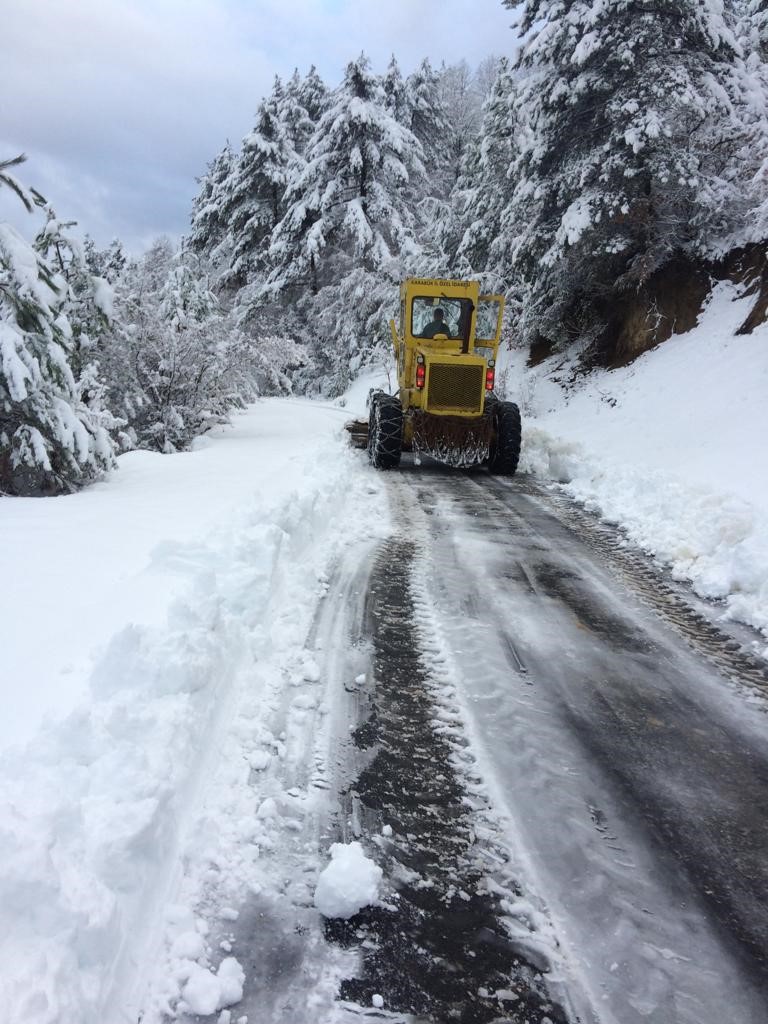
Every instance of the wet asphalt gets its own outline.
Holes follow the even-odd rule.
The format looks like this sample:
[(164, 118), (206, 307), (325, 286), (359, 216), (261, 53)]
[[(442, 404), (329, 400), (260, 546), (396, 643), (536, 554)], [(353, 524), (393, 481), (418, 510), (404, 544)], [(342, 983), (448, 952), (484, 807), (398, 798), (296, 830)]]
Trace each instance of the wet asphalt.
[[(369, 1005), (371, 992), (382, 992), (388, 1009), (416, 1014), (422, 1020), (472, 1022), (589, 1020), (752, 1024), (768, 1019), (768, 681), (749, 634), (718, 625), (718, 608), (707, 609), (613, 532), (531, 479), (494, 479), (483, 472), (457, 473), (405, 461), (385, 482), (397, 532), (380, 549), (370, 577), (365, 628), (373, 649), (375, 687), (367, 716), (354, 737), (369, 759), (347, 794), (360, 804), (369, 839), (395, 885), (390, 907), (366, 911), (349, 924), (329, 924), (329, 938), (363, 949), (364, 971), (346, 984), (343, 997)], [(504, 912), (515, 899), (530, 899), (552, 920), (566, 978), (514, 936)], [(507, 863), (504, 886), (491, 885), (476, 826), (478, 800), (466, 799), (473, 772), (481, 783), (482, 815), (505, 822), (508, 836), (492, 840), (492, 856), (520, 864), (518, 886)], [(456, 709), (458, 726), (439, 729), (439, 709)], [(460, 770), (465, 748), (470, 775)]]

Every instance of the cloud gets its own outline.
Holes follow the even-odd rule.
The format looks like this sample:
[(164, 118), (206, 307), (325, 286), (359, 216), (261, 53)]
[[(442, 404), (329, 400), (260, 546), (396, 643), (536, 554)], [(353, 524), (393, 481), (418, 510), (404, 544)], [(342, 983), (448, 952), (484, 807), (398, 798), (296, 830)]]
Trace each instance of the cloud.
[[(185, 230), (196, 178), (229, 138), (236, 146), (251, 126), (258, 100), (269, 90), (274, 74), (285, 75), (314, 63), (329, 84), (337, 84), (347, 61), (364, 49), (381, 70), (393, 51), (407, 71), (426, 55), (436, 64), (466, 59), (473, 65), (489, 54), (512, 50), (511, 15), (494, 0), (480, 16), (473, 0), (291, 0), (28, 0), (4, 8), (1, 156), (26, 152), (30, 159), (18, 176), (42, 190), (61, 216), (73, 217), (102, 244), (116, 234), (137, 249), (158, 233), (180, 234)], [(0, 193), (0, 216), (25, 223), (13, 197)]]

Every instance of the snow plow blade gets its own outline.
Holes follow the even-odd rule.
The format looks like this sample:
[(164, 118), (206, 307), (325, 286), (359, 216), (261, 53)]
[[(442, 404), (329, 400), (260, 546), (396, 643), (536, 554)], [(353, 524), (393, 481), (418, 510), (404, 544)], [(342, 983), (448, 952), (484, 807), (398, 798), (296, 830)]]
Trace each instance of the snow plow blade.
[(368, 445), (368, 420), (352, 420), (345, 423), (344, 428), (348, 433), (350, 444), (355, 448), (362, 449), (366, 449)]

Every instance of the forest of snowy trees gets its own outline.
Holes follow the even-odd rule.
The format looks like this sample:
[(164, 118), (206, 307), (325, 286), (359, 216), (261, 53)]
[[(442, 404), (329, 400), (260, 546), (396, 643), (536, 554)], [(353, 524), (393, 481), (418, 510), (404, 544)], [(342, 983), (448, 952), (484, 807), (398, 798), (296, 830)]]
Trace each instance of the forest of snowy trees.
[(604, 362), (631, 356), (694, 320), (713, 276), (748, 272), (764, 277), (768, 214), (768, 4), (763, 0), (616, 0), (610, 3), (527, 0), (518, 29), (522, 44), (516, 59), (489, 59), (473, 72), (464, 62), (435, 69), (427, 59), (405, 76), (394, 57), (379, 76), (363, 54), (348, 64), (341, 83), (332, 88), (314, 70), (275, 81), (238, 150), (227, 143), (201, 178), (188, 232), (178, 250), (161, 238), (141, 257), (129, 260), (117, 240), (105, 251), (79, 241), (43, 198), (20, 183), (15, 159), (0, 165), (0, 187), (11, 188), (29, 209), (43, 208), (47, 222), (31, 244), (7, 225), (0, 226), (0, 491), (13, 494), (56, 493), (77, 487), (113, 464), (116, 452), (135, 446), (173, 452), (257, 394), (300, 392), (340, 395), (363, 365), (383, 359), (399, 281), (409, 274), (480, 278), (487, 290), (504, 292), (510, 304), (506, 339), (540, 353), (571, 345)]

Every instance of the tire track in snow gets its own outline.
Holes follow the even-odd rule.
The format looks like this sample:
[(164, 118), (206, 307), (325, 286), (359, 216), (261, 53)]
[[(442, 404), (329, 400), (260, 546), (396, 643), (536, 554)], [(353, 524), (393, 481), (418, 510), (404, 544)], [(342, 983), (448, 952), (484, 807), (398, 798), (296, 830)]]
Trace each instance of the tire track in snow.
[[(664, 619), (671, 624), (693, 649), (707, 659), (736, 684), (754, 688), (764, 697), (768, 692), (768, 663), (752, 648), (765, 643), (758, 633), (741, 624), (713, 621), (720, 604), (695, 598), (689, 586), (675, 582), (668, 572), (629, 543), (618, 528), (602, 521), (597, 514), (587, 510), (563, 493), (537, 484), (530, 478), (522, 478), (514, 486), (516, 493), (524, 493), (570, 530), (577, 529), (583, 542), (609, 565), (629, 588)], [(512, 491), (510, 485), (497, 479), (482, 482), (507, 509)]]
[(361, 748), (373, 747), (373, 759), (355, 782), (349, 798), (359, 824), (356, 833), (374, 843), (392, 889), (381, 906), (367, 908), (348, 922), (328, 922), (327, 933), (341, 944), (362, 950), (363, 971), (343, 984), (341, 992), (350, 1020), (379, 993), (388, 1012), (401, 1011), (432, 1022), (453, 1019), (470, 1024), (498, 1021), (559, 1024), (568, 1018), (547, 992), (543, 974), (550, 968), (549, 945), (536, 933), (542, 921), (522, 896), (509, 872), (507, 855), (463, 735), (461, 717), (450, 701), (450, 668), (437, 642), (424, 642), (424, 631), (414, 624), (429, 620), (429, 605), (414, 580), (416, 549), (411, 541), (396, 537), (382, 545), (373, 571), (366, 618), (374, 650), (375, 687), (370, 718), (355, 734)]

